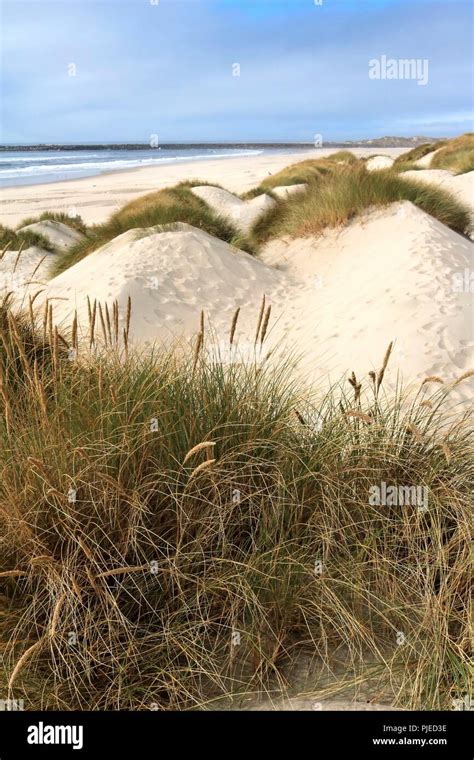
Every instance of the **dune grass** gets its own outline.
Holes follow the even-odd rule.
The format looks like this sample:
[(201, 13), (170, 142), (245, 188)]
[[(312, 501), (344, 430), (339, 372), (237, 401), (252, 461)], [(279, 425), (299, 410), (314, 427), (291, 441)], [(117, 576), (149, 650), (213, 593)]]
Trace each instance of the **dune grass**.
[(396, 158), (392, 167), (394, 171), (399, 172), (418, 170), (422, 170), (424, 168), (416, 165), (417, 161), (430, 153), (432, 153), (448, 143), (446, 140), (442, 140), (431, 143), (425, 143), (407, 152), (400, 155)]
[(0, 224), (0, 250), (6, 249), (12, 251), (24, 250), (32, 246), (36, 246), (48, 251), (53, 251), (54, 247), (46, 237), (38, 233), (30, 231), (19, 232)]
[(407, 152), (400, 155), (394, 160), (394, 168), (404, 165), (411, 165), (410, 169), (416, 168), (413, 164), (428, 154), (436, 150), (446, 144), (448, 141), (436, 141), (438, 142), (424, 143)]
[[(307, 183), (308, 192), (284, 201), (278, 198), (275, 208), (259, 220), (250, 234), (243, 235), (227, 220), (215, 214), (204, 201), (191, 192), (192, 186), (209, 183), (194, 180), (142, 196), (127, 204), (104, 223), (84, 229), (85, 238), (57, 257), (52, 274), (57, 275), (122, 233), (135, 228), (144, 228), (181, 222), (195, 226), (249, 253), (256, 253), (260, 245), (270, 238), (280, 235), (302, 235), (317, 234), (325, 228), (344, 224), (370, 207), (382, 206), (401, 200), (409, 200), (457, 232), (463, 233), (469, 228), (469, 214), (466, 208), (444, 190), (407, 181), (397, 176), (397, 171), (366, 172), (364, 162), (357, 160), (349, 151), (340, 151), (327, 158), (307, 160), (294, 164), (267, 178), (258, 186), (243, 194), (242, 199), (247, 200), (263, 193), (272, 194), (272, 190), (278, 186)], [(413, 154), (419, 157), (428, 146), (419, 146)]]
[(334, 227), (348, 223), (352, 219), (371, 208), (382, 207), (395, 202), (406, 200), (410, 201), (441, 222), (459, 233), (464, 233), (470, 225), (469, 210), (446, 191), (403, 178), (391, 171), (367, 172), (362, 164), (351, 167), (338, 167), (338, 170), (327, 174), (317, 182), (310, 183), (308, 190), (304, 195), (290, 198), (281, 206), (260, 219), (252, 230), (256, 246), (271, 238), (284, 236), (297, 237), (318, 234), (328, 227)]
[(266, 194), (273, 199), (278, 203), (280, 199), (279, 200), (279, 196), (274, 193), (272, 188), (259, 185), (239, 195), (240, 198), (245, 201), (250, 200), (256, 197), (265, 193)]
[(257, 186), (242, 194), (241, 199), (247, 200), (264, 193), (270, 194), (275, 200), (279, 200), (278, 196), (272, 195), (273, 189), (277, 187), (294, 185), (299, 184), (308, 184), (316, 181), (330, 172), (334, 171), (338, 168), (337, 161), (326, 159), (310, 159), (295, 163), (266, 178)]
[(267, 189), (271, 189), (280, 186), (307, 183), (314, 181), (330, 172), (335, 171), (335, 162), (324, 158), (320, 159), (310, 159), (293, 164), (266, 178), (261, 182), (260, 187)]
[(456, 174), (462, 174), (470, 171), (474, 171), (474, 133), (468, 133), (450, 141), (433, 157), (431, 168), (448, 170)]
[(129, 203), (110, 217), (105, 223), (88, 227), (86, 238), (59, 256), (54, 269), (54, 275), (59, 274), (117, 236), (131, 229), (184, 222), (203, 230), (231, 244), (237, 240), (240, 246), (249, 251), (250, 246), (231, 223), (215, 214), (206, 203), (191, 192), (191, 186), (208, 183), (196, 181), (184, 182), (175, 186), (144, 195)]
[(82, 218), (78, 215), (73, 217), (63, 212), (46, 211), (36, 216), (24, 219), (21, 223), (17, 225), (16, 229), (43, 221), (56, 221), (62, 223), (71, 228), (81, 233), (85, 234), (87, 231), (87, 227)]
[(415, 165), (416, 161), (429, 153), (436, 151), (428, 168), (448, 170), (457, 175), (474, 170), (474, 133), (467, 133), (456, 138), (449, 140), (443, 140), (432, 143), (426, 143), (400, 156), (395, 160), (393, 169), (400, 172), (422, 168)]
[(330, 155), (325, 159), (328, 161), (332, 161), (338, 163), (353, 164), (357, 163), (359, 159), (351, 152), (347, 150), (340, 150)]
[(272, 189), (281, 186), (288, 186), (298, 184), (311, 183), (331, 172), (335, 171), (338, 165), (352, 165), (357, 163), (358, 159), (349, 151), (341, 150), (327, 157), (318, 159), (309, 159), (293, 164), (266, 178), (256, 187), (241, 195), (242, 199), (246, 200), (263, 193), (267, 193), (271, 194)]
[[(324, 672), (337, 666), (346, 685), (352, 677), (363, 683), (366, 661), (377, 662), (383, 685), (397, 705), (427, 709), (452, 706), (451, 700), (469, 694), (469, 529), (473, 472), (471, 427), (466, 417), (455, 421), (442, 413), (449, 390), (433, 392), (439, 385), (430, 380), (410, 404), (383, 396), (383, 375), (390, 371), (388, 352), (376, 377), (366, 383), (351, 376), (347, 394), (298, 392), (284, 367), (269, 369), (256, 362), (226, 366), (205, 357), (203, 333), (190, 359), (167, 354), (139, 357), (118, 347), (107, 356), (83, 356), (75, 338), (66, 338), (79, 353), (71, 355), (48, 320), (37, 334), (33, 319), (12, 317), (6, 304), (0, 310), (0, 547), (0, 637), (2, 694), (24, 699), (26, 709), (188, 709), (211, 706), (221, 696), (285, 692), (284, 669), (305, 651), (315, 658)], [(371, 490), (382, 483), (427, 489), (427, 507), (375, 504)]]

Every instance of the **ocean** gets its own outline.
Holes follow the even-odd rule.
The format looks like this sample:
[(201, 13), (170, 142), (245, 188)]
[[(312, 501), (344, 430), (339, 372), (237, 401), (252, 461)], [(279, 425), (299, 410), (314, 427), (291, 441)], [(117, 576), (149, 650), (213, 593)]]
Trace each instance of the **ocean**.
[(222, 158), (258, 155), (265, 153), (283, 153), (297, 150), (299, 148), (308, 150), (308, 146), (299, 145), (291, 146), (282, 147), (276, 146), (234, 146), (230, 147), (214, 146), (164, 146), (157, 148), (127, 148), (126, 146), (95, 149), (85, 147), (80, 149), (14, 150), (0, 150), (0, 187), (39, 184), (95, 176), (106, 172), (189, 161), (202, 161)]

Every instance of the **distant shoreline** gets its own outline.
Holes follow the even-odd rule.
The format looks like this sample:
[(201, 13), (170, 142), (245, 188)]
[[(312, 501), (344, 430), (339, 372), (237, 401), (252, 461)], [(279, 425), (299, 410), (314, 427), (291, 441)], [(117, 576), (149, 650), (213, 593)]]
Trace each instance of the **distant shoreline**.
[[(242, 148), (246, 149), (283, 148), (297, 149), (302, 148), (310, 149), (316, 147), (313, 142), (283, 142), (272, 141), (268, 142), (228, 142), (164, 143), (155, 147), (147, 143), (74, 143), (69, 144), (59, 143), (42, 143), (23, 145), (8, 144), (0, 145), (0, 152), (59, 151), (105, 150), (133, 150), (168, 149), (177, 150), (210, 149), (219, 148), (223, 149)], [(411, 137), (392, 137), (339, 141), (323, 141), (320, 147), (329, 149), (336, 148), (379, 147), (391, 148), (406, 147), (414, 147), (425, 142), (434, 142), (446, 138), (421, 136)]]
[(194, 147), (181, 150), (167, 148), (157, 151), (155, 149), (139, 150), (114, 149), (100, 150), (37, 151), (24, 151), (19, 155), (12, 151), (0, 152), (0, 188), (36, 186), (56, 182), (65, 182), (100, 176), (107, 173), (126, 172), (137, 169), (192, 162), (197, 164), (211, 160), (225, 160), (229, 158), (252, 157), (263, 154), (303, 154), (309, 150), (302, 146), (291, 148), (275, 148), (270, 146), (263, 149), (234, 148), (218, 149), (213, 148), (201, 149)]
[(240, 148), (251, 149), (274, 148), (312, 148), (312, 143), (281, 143), (269, 142), (267, 143), (164, 143), (154, 146), (149, 143), (99, 143), (55, 144), (11, 145), (0, 145), (0, 152), (13, 151), (70, 151), (93, 150), (162, 150), (160, 149), (173, 150), (213, 149), (217, 148), (226, 149)]

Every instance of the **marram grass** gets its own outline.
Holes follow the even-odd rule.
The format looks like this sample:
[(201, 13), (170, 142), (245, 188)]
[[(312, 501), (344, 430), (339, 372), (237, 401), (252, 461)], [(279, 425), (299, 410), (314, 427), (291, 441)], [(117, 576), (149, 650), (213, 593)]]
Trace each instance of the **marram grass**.
[(467, 133), (448, 142), (433, 158), (430, 168), (447, 170), (452, 172), (456, 175), (474, 171), (474, 133)]
[[(296, 237), (319, 234), (327, 228), (343, 225), (372, 209), (407, 199), (455, 231), (464, 234), (470, 227), (470, 214), (468, 209), (446, 190), (403, 178), (398, 172), (414, 166), (413, 161), (429, 149), (430, 145), (422, 146), (407, 154), (407, 162), (402, 165), (395, 164), (392, 170), (367, 173), (364, 161), (358, 160), (348, 151), (340, 151), (326, 158), (305, 160), (289, 166), (263, 180), (261, 184), (240, 196), (245, 201), (267, 192), (277, 204), (256, 222), (249, 233), (244, 234), (225, 218), (215, 213), (204, 201), (193, 194), (192, 187), (206, 182), (195, 180), (143, 195), (127, 204), (103, 223), (86, 227), (80, 217), (69, 219), (65, 214), (46, 212), (36, 219), (23, 220), (22, 225), (44, 219), (62, 221), (83, 233), (84, 237), (66, 251), (58, 253), (53, 264), (53, 274), (58, 275), (126, 231), (143, 228), (172, 229), (175, 222), (187, 223), (251, 254), (256, 254), (268, 239), (283, 236)], [(52, 246), (42, 235), (0, 228), (0, 244), (12, 249), (37, 245), (52, 251)], [(456, 161), (457, 171), (467, 171), (472, 150), (465, 136), (447, 144), (439, 153), (440, 161)], [(283, 200), (272, 193), (275, 187), (301, 183), (309, 185), (306, 191)], [(449, 152), (444, 160), (444, 150)]]
[(430, 163), (429, 169), (440, 169), (449, 171), (456, 175), (466, 173), (474, 170), (474, 133), (467, 133), (453, 139), (438, 141), (421, 145), (408, 152), (398, 156), (394, 163), (393, 170), (398, 171), (404, 171), (423, 168), (415, 165), (417, 161), (426, 155), (435, 152)]
[[(335, 389), (323, 397), (296, 389), (286, 368), (261, 366), (256, 339), (256, 361), (234, 365), (211, 360), (203, 347), (207, 339), (201, 319), (200, 349), (188, 358), (160, 352), (146, 358), (126, 350), (120, 338), (95, 358), (71, 336), (60, 337), (53, 323), (35, 329), (34, 318), (13, 316), (6, 302), (0, 311), (0, 607), (1, 695), (24, 699), (26, 709), (209, 709), (219, 697), (285, 693), (284, 670), (306, 652), (320, 664), (321, 672), (343, 665), (345, 683), (355, 672), (362, 681), (367, 663), (377, 663), (391, 702), (406, 708), (450, 708), (452, 700), (470, 692), (468, 661), (470, 647), (469, 534), (473, 469), (470, 419), (442, 412), (450, 394), (446, 385), (428, 378), (410, 404), (401, 394), (390, 400), (383, 395), (383, 376), (391, 370), (389, 349), (379, 371), (366, 380), (351, 375), (345, 392)], [(370, 493), (382, 483), (426, 489), (428, 506), (375, 504)], [(258, 338), (265, 319), (263, 303)]]
[(29, 225), (44, 221), (55, 221), (66, 225), (81, 233), (87, 233), (87, 227), (81, 217), (78, 215), (73, 216), (64, 212), (56, 212), (46, 211), (36, 216), (23, 219), (21, 223), (17, 227), (17, 229)]
[(127, 204), (103, 223), (91, 226), (87, 229), (85, 238), (60, 255), (54, 268), (54, 275), (58, 275), (88, 255), (128, 230), (161, 226), (181, 222), (189, 224), (231, 244), (238, 240), (240, 247), (250, 251), (249, 244), (233, 225), (225, 219), (215, 214), (205, 202), (192, 193), (191, 188), (196, 182), (184, 182), (172, 187), (146, 194)]
[(463, 235), (470, 226), (470, 210), (448, 192), (436, 187), (404, 178), (391, 170), (368, 172), (363, 163), (354, 165), (344, 166), (335, 165), (337, 169), (310, 183), (307, 192), (291, 197), (279, 206), (262, 217), (255, 225), (252, 232), (255, 245), (260, 245), (269, 239), (283, 236), (298, 237), (317, 235), (328, 228), (341, 226), (372, 209), (385, 207), (392, 203), (408, 200), (447, 226)]

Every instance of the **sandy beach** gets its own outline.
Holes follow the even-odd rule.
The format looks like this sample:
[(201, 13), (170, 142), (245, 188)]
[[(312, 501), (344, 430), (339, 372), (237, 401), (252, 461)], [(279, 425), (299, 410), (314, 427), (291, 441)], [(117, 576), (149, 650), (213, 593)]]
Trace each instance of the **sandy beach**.
[[(335, 148), (318, 148), (311, 150), (277, 155), (267, 154), (237, 158), (186, 162), (124, 171), (112, 172), (89, 178), (59, 182), (6, 188), (0, 192), (0, 224), (15, 226), (28, 217), (37, 215), (45, 211), (65, 212), (72, 216), (79, 214), (87, 224), (100, 223), (125, 204), (143, 194), (187, 180), (198, 178), (206, 182), (220, 184), (235, 193), (242, 193), (257, 185), (270, 174), (275, 173), (291, 164), (308, 159), (322, 158), (335, 152)], [(392, 148), (383, 149), (362, 148), (351, 151), (357, 156), (384, 155), (395, 157), (403, 153), (406, 149)]]
[[(245, 355), (252, 346), (259, 305), (264, 296), (272, 309), (266, 348), (276, 363), (294, 353), (294, 372), (306, 383), (328, 387), (352, 370), (360, 377), (376, 367), (390, 341), (395, 342), (392, 363), (404, 382), (419, 384), (426, 376), (439, 374), (449, 382), (469, 369), (474, 345), (470, 320), (471, 301), (469, 292), (457, 293), (453, 288), (454, 279), (471, 266), (472, 243), (407, 201), (367, 210), (359, 218), (311, 236), (269, 241), (255, 257), (187, 223), (170, 232), (161, 232), (153, 227), (138, 229), (137, 224), (49, 282), (48, 270), (59, 254), (28, 251), (17, 262), (15, 250), (7, 253), (1, 267), (7, 289), (32, 277), (31, 294), (44, 284), (37, 306), (51, 298), (57, 323), (66, 330), (77, 310), (80, 333), (88, 334), (87, 297), (109, 305), (117, 299), (122, 321), (129, 296), (133, 306), (130, 340), (140, 348), (184, 340), (186, 345), (196, 337), (201, 311), (220, 348), (227, 346), (227, 336), (235, 309), (241, 310), (235, 340)], [(112, 213), (142, 195), (187, 180), (200, 180), (223, 187), (195, 187), (192, 192), (209, 203), (219, 218), (229, 217), (244, 234), (276, 201), (265, 194), (244, 202), (232, 194), (245, 192), (290, 165), (307, 159), (322, 158), (335, 151), (317, 149), (305, 152), (202, 161), (117, 172), (79, 180), (8, 189), (2, 194), (0, 221), (10, 225), (46, 210), (81, 216), (86, 223), (105, 221)], [(422, 170), (406, 172), (412, 180), (444, 187), (467, 203), (472, 192), (473, 172), (453, 177), (449, 172)], [(394, 148), (380, 151), (371, 159), (375, 172), (406, 151)], [(374, 156), (373, 149), (353, 150), (358, 157)], [(53, 235), (50, 222), (36, 229)], [(443, 302), (442, 316), (437, 303), (440, 297)], [(392, 387), (398, 381), (394, 373)]]

